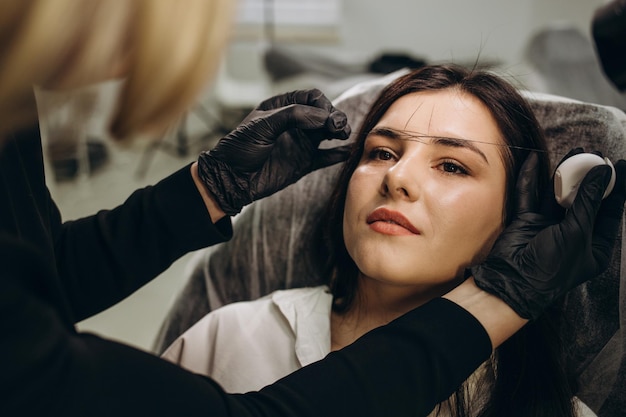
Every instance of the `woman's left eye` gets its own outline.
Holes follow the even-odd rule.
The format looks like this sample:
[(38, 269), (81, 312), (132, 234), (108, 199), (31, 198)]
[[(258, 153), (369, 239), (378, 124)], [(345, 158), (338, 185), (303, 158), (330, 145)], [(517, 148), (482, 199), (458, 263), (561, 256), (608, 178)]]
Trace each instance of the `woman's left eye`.
[(469, 174), (468, 170), (463, 167), (460, 165), (454, 162), (449, 161), (445, 161), (440, 164), (441, 169), (446, 173), (460, 175), (467, 175)]

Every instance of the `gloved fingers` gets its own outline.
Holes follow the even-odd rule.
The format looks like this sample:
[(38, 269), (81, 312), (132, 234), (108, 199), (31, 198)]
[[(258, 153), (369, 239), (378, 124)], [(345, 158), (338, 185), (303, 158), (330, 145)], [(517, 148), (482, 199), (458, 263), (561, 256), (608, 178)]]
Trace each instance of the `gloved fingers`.
[(263, 118), (259, 118), (240, 125), (226, 136), (219, 141), (214, 148), (214, 151), (218, 151), (233, 158), (238, 158), (242, 156), (253, 158), (258, 155), (259, 152), (263, 154), (271, 151), (271, 149), (281, 132), (276, 132), (273, 126), (267, 123)]
[(317, 107), (331, 113), (336, 110), (329, 99), (318, 89), (310, 89), (308, 90), (298, 90), (278, 95), (270, 98), (264, 101), (257, 106), (257, 110), (271, 110), (295, 104), (302, 104)]
[(348, 159), (352, 149), (352, 145), (346, 145), (328, 149), (319, 149), (317, 155), (314, 161), (312, 170), (314, 170), (330, 166), (340, 162), (343, 162)]
[(544, 190), (542, 190), (540, 202), (540, 206), (539, 213), (546, 219), (554, 223), (558, 223), (562, 220), (565, 213), (565, 209), (561, 206), (560, 206), (556, 200), (554, 189), (554, 183), (553, 178), (546, 186)]
[[(565, 209), (557, 203), (554, 191), (554, 172), (549, 185), (545, 190), (541, 198), (541, 204), (540, 213), (546, 218), (551, 220), (556, 223), (561, 221), (565, 213)], [(569, 150), (566, 155), (564, 155), (556, 165), (555, 170), (567, 159), (577, 154), (584, 153), (584, 149), (581, 147), (577, 147)]]
[(351, 127), (348, 122), (346, 114), (338, 110), (335, 110), (330, 114), (326, 124), (326, 128), (330, 133), (332, 138), (341, 139), (343, 140), (348, 139), (351, 133)]
[(339, 139), (346, 139), (350, 136), (351, 129), (347, 121), (347, 117), (344, 112), (336, 111), (328, 114), (328, 111), (313, 106), (293, 104), (276, 109), (263, 112), (260, 116), (251, 121), (250, 123), (256, 122), (264, 139), (268, 141), (272, 141), (279, 135), (291, 129), (295, 129), (317, 131), (318, 133), (309, 137), (317, 145), (324, 139), (336, 138)]
[(298, 90), (276, 96), (265, 101), (258, 106), (258, 110), (273, 110), (282, 107), (294, 105), (304, 105), (318, 108), (327, 111), (329, 116), (326, 122), (326, 127), (332, 138), (347, 139), (351, 132), (345, 113), (336, 109), (328, 98), (319, 89), (310, 89), (308, 90)]
[(538, 176), (538, 168), (539, 159), (536, 152), (530, 152), (523, 164), (520, 170), (516, 185), (516, 200), (517, 216), (527, 213), (533, 213), (537, 212), (538, 206), (538, 196), (537, 194), (539, 181)]
[(561, 158), (561, 159), (556, 166), (555, 169), (559, 167), (565, 160), (577, 154), (584, 153), (584, 148), (580, 147), (576, 147), (569, 150), (567, 154)]
[(585, 176), (579, 187), (578, 193), (560, 225), (560, 229), (562, 233), (564, 242), (572, 241), (577, 242), (588, 241), (592, 239), (596, 217), (602, 203), (602, 198), (612, 174), (610, 167), (606, 165), (601, 165), (592, 168)]
[(613, 190), (607, 199), (614, 195), (618, 198), (623, 202), (626, 195), (626, 160), (621, 159), (616, 162), (614, 166), (616, 174), (616, 179), (615, 184)]
[(553, 223), (557, 223), (562, 220), (566, 210), (560, 205), (558, 203), (555, 196), (553, 182), (551, 182), (546, 188), (541, 198), (541, 205), (540, 212), (543, 217), (549, 220)]
[(595, 224), (592, 243), (594, 252), (597, 252), (600, 257), (604, 253), (608, 258), (611, 254), (616, 241), (619, 228), (623, 215), (626, 198), (626, 161), (620, 160), (615, 164), (616, 176), (616, 180), (614, 188), (610, 195), (603, 201), (598, 212)]

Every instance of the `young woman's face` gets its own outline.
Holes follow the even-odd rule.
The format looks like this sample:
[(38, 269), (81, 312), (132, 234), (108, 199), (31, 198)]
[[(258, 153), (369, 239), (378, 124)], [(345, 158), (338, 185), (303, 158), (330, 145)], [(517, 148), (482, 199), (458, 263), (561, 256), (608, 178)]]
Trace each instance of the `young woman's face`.
[(467, 94), (450, 89), (437, 91), (413, 93), (402, 97), (393, 104), (367, 136), (363, 155), (349, 182), (344, 213), (343, 229), (346, 248), (363, 275), (369, 278), (397, 285), (435, 286), (444, 284), (462, 276), (465, 269), (487, 254), (502, 228), (505, 188), (505, 171), (500, 148), (504, 141), (490, 112), (479, 100)]

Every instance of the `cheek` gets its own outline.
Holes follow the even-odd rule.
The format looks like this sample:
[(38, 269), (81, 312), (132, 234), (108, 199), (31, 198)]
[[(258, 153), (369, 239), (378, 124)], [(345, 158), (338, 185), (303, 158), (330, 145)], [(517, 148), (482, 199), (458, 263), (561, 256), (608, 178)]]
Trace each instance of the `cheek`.
[(363, 195), (362, 190), (363, 181), (360, 181), (358, 176), (353, 175), (349, 182), (347, 190), (343, 213), (343, 230), (344, 242), (349, 251), (351, 244), (354, 238), (354, 228), (358, 218), (358, 208), (362, 205), (359, 197)]
[(371, 252), (373, 244), (370, 239), (366, 239), (367, 231), (363, 226), (366, 219), (367, 213), (375, 204), (375, 202), (379, 196), (377, 185), (381, 183), (376, 171), (365, 167), (359, 167), (353, 174), (348, 184), (345, 203), (343, 213), (343, 234), (344, 244), (351, 257), (356, 261), (361, 256), (366, 256)]
[(380, 184), (380, 179), (375, 170), (369, 169), (366, 167), (358, 167), (354, 172), (349, 181), (346, 196), (344, 211), (344, 225), (346, 221), (346, 218), (352, 221), (356, 219), (360, 208), (364, 207), (367, 201), (377, 194), (377, 184)]
[(443, 236), (447, 236), (445, 243), (457, 248), (458, 252), (462, 257), (461, 263), (474, 263), (485, 256), (490, 250), (495, 240), (502, 230), (503, 224), (504, 198), (504, 186), (500, 187), (494, 185), (493, 187), (484, 187), (473, 189), (469, 192), (463, 191), (449, 193), (437, 201), (438, 206), (433, 208), (432, 212), (435, 217), (434, 223), (439, 223)]

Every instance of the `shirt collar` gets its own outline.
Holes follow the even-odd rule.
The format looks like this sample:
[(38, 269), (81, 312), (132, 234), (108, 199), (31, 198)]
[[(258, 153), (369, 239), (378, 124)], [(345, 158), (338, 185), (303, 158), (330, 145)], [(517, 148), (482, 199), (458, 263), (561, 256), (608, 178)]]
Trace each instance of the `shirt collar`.
[(295, 345), (296, 355), (302, 366), (321, 360), (330, 352), (330, 317), (332, 302), (332, 296), (327, 286), (293, 289), (275, 292), (272, 296), (272, 300), (289, 324), (296, 338)]

